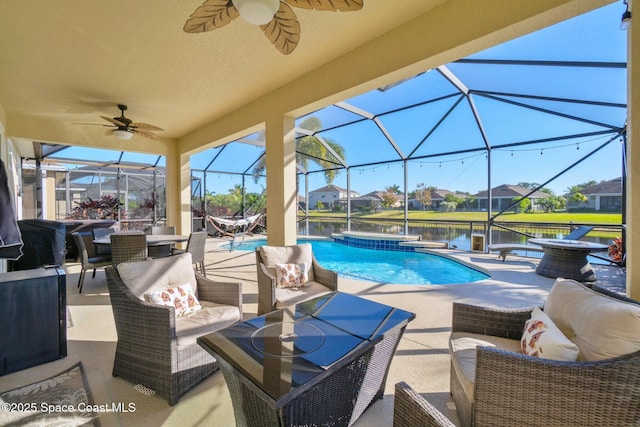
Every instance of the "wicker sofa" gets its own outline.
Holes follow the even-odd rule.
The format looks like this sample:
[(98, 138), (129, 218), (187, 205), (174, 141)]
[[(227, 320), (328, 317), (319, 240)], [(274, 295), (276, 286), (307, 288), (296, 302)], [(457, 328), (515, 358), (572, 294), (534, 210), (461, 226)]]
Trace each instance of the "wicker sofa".
[[(461, 426), (594, 426), (599, 425), (640, 426), (640, 303), (598, 287), (590, 288), (571, 280), (557, 279), (549, 295), (543, 311), (577, 350), (577, 361), (557, 360), (523, 354), (522, 339), (525, 325), (536, 308), (522, 310), (489, 308), (454, 302), (452, 330), (450, 341), (451, 367), (451, 392)], [(451, 426), (451, 422), (406, 383), (396, 384), (394, 426)], [(544, 344), (550, 352), (557, 343), (549, 341)], [(532, 330), (530, 321), (526, 330)]]
[[(135, 384), (142, 384), (168, 399), (169, 405), (174, 405), (182, 395), (219, 368), (217, 361), (196, 342), (198, 337), (234, 324), (242, 319), (242, 291), (240, 283), (226, 283), (209, 280), (194, 271), (190, 252), (170, 257), (119, 264), (116, 270), (112, 265), (105, 269), (118, 338), (113, 369), (113, 376), (121, 377)], [(161, 304), (148, 296), (166, 289), (184, 288), (185, 284), (189, 284), (202, 308), (182, 316), (176, 316), (176, 307)]]

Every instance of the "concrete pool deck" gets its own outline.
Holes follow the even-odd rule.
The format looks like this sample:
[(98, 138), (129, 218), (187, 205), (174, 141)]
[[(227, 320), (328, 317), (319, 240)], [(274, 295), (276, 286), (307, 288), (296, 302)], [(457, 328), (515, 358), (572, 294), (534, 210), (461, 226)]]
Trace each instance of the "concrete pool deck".
[[(535, 274), (537, 259), (512, 256), (504, 263), (495, 255), (452, 250), (442, 251), (491, 271), (491, 278), (470, 284), (448, 285), (395, 285), (340, 279), (339, 290), (417, 313), (416, 319), (410, 323), (392, 361), (384, 397), (367, 410), (354, 425), (358, 427), (392, 426), (394, 384), (405, 380), (454, 422), (458, 422), (454, 406), (449, 394), (449, 367), (448, 344), (452, 301), (496, 306), (527, 307), (543, 303), (554, 280)], [(68, 330), (68, 356), (63, 359), (0, 377), (0, 392), (30, 383), (58, 373), (82, 360), (95, 403), (132, 402), (137, 405), (134, 413), (105, 413), (100, 416), (101, 426), (210, 426), (231, 426), (235, 424), (230, 398), (222, 374), (218, 371), (182, 397), (176, 406), (170, 407), (163, 398), (141, 394), (133, 389), (134, 384), (110, 376), (117, 338), (104, 273), (99, 269), (96, 278), (86, 277), (82, 295), (78, 294), (76, 286), (80, 264), (70, 263), (64, 266), (67, 273), (67, 302), (73, 325)], [(229, 251), (218, 246), (230, 240), (208, 238), (206, 249), (206, 271), (211, 280), (242, 281), (245, 319), (255, 317), (257, 309), (257, 289), (254, 251)], [(604, 267), (595, 273), (619, 288), (624, 286), (622, 270), (616, 267)]]

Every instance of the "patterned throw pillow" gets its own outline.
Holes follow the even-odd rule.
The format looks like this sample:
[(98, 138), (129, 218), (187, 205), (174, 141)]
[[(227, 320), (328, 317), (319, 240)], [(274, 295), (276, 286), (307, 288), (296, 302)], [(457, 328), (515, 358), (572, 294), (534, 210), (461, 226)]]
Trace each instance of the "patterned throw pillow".
[(299, 264), (292, 263), (280, 264), (275, 264), (276, 272), (277, 288), (295, 288), (305, 286), (309, 283), (307, 267), (308, 263), (304, 262)]
[(579, 353), (579, 348), (567, 338), (545, 313), (537, 307), (532, 312), (531, 319), (526, 322), (521, 340), (521, 345), (522, 353), (526, 355), (555, 360), (568, 361), (576, 361)]
[(148, 302), (156, 304), (174, 307), (176, 317), (186, 316), (200, 310), (202, 307), (199, 302), (193, 291), (190, 283), (186, 283), (182, 285), (169, 287), (161, 289), (145, 295)]

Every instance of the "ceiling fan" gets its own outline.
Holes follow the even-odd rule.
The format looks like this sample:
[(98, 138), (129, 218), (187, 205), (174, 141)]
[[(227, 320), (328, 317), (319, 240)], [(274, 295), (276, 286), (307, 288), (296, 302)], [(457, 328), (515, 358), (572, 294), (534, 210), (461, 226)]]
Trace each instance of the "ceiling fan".
[(210, 31), (224, 26), (240, 16), (251, 24), (258, 25), (272, 44), (283, 54), (288, 55), (296, 48), (300, 38), (300, 25), (294, 12), (290, 6), (311, 9), (329, 11), (356, 11), (362, 9), (364, 0), (226, 0), (207, 0), (196, 9), (186, 21), (183, 30), (188, 33), (198, 33)]
[[(135, 122), (124, 116), (124, 112), (127, 110), (127, 106), (119, 103), (117, 106), (121, 113), (120, 117), (116, 117), (112, 118), (104, 116), (99, 116), (111, 123), (114, 127), (106, 131), (104, 135), (114, 135), (117, 139), (129, 140), (135, 134), (155, 140), (159, 139), (157, 135), (151, 131), (163, 131), (163, 129), (154, 125), (145, 123)], [(101, 125), (105, 127), (110, 125)]]

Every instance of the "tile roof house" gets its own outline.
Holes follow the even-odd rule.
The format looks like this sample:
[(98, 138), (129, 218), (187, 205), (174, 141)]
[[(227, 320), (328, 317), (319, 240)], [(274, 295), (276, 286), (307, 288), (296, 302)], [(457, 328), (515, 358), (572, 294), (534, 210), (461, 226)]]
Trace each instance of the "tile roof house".
[[(518, 185), (503, 184), (492, 189), (492, 211), (501, 211), (511, 205), (515, 198), (519, 198), (528, 194), (531, 190)], [(477, 206), (479, 210), (487, 210), (487, 204), (488, 190), (478, 192), (474, 195), (477, 199)], [(531, 201), (532, 209), (537, 210), (537, 204), (536, 200), (547, 197), (549, 195), (541, 191), (535, 191), (528, 197)], [(512, 210), (517, 211), (518, 207), (514, 206)]]
[[(333, 208), (340, 205), (346, 205), (348, 190), (335, 185), (331, 184), (324, 187), (319, 188), (309, 192), (309, 199), (308, 201), (310, 209), (317, 209), (319, 201), (324, 208), (332, 209)], [(360, 194), (352, 190), (350, 193), (352, 198), (358, 197)]]
[(574, 211), (619, 212), (622, 210), (622, 178), (618, 177), (607, 181), (603, 181), (599, 183), (583, 189), (579, 192), (588, 198), (585, 202), (575, 200), (568, 194), (564, 196), (567, 197), (567, 211)]

